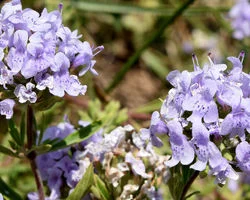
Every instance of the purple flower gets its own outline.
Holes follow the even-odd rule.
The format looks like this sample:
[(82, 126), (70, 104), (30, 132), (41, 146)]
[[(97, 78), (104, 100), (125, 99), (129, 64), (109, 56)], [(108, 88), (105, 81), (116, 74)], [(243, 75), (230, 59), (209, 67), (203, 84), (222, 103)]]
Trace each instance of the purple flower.
[(156, 112), (153, 112), (151, 119), (151, 123), (149, 129), (142, 128), (140, 131), (141, 133), (141, 137), (142, 137), (144, 141), (149, 140), (151, 140), (152, 144), (155, 146), (159, 147), (163, 145), (162, 141), (155, 135), (158, 134), (166, 134), (168, 131), (168, 129), (165, 123), (161, 120), (159, 112), (155, 111)]
[(239, 176), (238, 175), (233, 169), (226, 159), (223, 157), (222, 156), (220, 151), (216, 146), (215, 144), (211, 143), (209, 150), (210, 155), (209, 162), (210, 169), (209, 174), (215, 175), (216, 177), (216, 183), (225, 184), (227, 178), (229, 178), (233, 180), (237, 180)]
[(27, 50), (28, 54), (27, 56), (27, 60), (24, 66), (22, 67), (21, 71), (22, 75), (27, 79), (36, 76), (37, 73), (42, 71), (48, 69), (52, 63), (53, 59), (52, 55), (48, 54), (44, 51), (45, 48), (43, 44), (41, 43), (29, 43), (27, 46)]
[(81, 180), (87, 169), (90, 164), (90, 160), (87, 158), (83, 159), (85, 160), (78, 160), (77, 162), (79, 165), (78, 169), (74, 169), (69, 172), (67, 178), (67, 185), (72, 188), (74, 188), (80, 180)]
[[(32, 192), (28, 193), (27, 197), (28, 197), (29, 200), (39, 200), (39, 196), (37, 192)], [(56, 198), (46, 197), (45, 196), (45, 200), (56, 200)]]
[(238, 0), (237, 2), (232, 8), (229, 13), (229, 17), (232, 19), (232, 23), (231, 24), (234, 31), (233, 35), (235, 38), (240, 40), (245, 38), (246, 37), (250, 36), (250, 21), (249, 23), (250, 17), (250, 5), (248, 1), (249, 0)]
[(146, 193), (149, 199), (154, 200), (163, 200), (163, 195), (160, 189), (158, 187), (158, 189), (153, 186), (152, 186), (146, 190)]
[[(47, 182), (50, 190), (50, 199), (56, 199), (60, 198), (61, 194), (60, 190), (65, 182), (70, 183), (70, 177), (73, 171), (78, 170), (78, 164), (74, 160), (70, 158), (68, 152), (70, 148), (65, 148), (56, 151), (41, 155), (37, 156), (36, 161), (39, 170), (41, 174), (42, 179)], [(71, 133), (75, 131), (74, 126), (67, 122), (66, 122), (56, 125), (58, 126), (53, 126), (46, 129), (43, 135), (42, 141), (49, 139), (53, 140), (57, 138), (62, 139)]]
[[(32, 91), (33, 87), (39, 90), (44, 90), (48, 89), (51, 94), (56, 96), (63, 97), (66, 93), (72, 96), (84, 95), (87, 89), (86, 85), (81, 84), (78, 76), (72, 73), (76, 67), (83, 66), (83, 68), (78, 70), (80, 76), (90, 70), (93, 74), (97, 74), (93, 67), (95, 63), (94, 56), (103, 50), (103, 46), (94, 48), (86, 41), (80, 41), (76, 31), (71, 32), (68, 27), (63, 26), (62, 21), (62, 6), (57, 10), (49, 12), (45, 8), (41, 14), (29, 8), (22, 10), (21, 0), (13, 0), (3, 5), (0, 14), (0, 86), (6, 90), (8, 85), (11, 86), (7, 88), (16, 95), (20, 103), (24, 103), (28, 101), (32, 103), (36, 103), (36, 93)], [(12, 90), (15, 86), (15, 91)], [(38, 97), (40, 91), (38, 91)]]
[(182, 105), (186, 95), (188, 94), (190, 85), (191, 83), (191, 75), (188, 71), (184, 71), (181, 73), (177, 70), (170, 72), (168, 76), (167, 75), (167, 79), (174, 87), (169, 92), (169, 94), (163, 104), (161, 108), (161, 112), (160, 112), (163, 117), (170, 119), (177, 118), (181, 116), (183, 112)]
[(243, 142), (245, 139), (245, 129), (250, 128), (250, 123), (249, 108), (250, 100), (249, 98), (247, 99), (243, 99), (241, 103), (235, 108), (231, 108), (233, 109), (232, 112), (227, 115), (221, 124), (221, 135), (225, 135), (230, 134), (230, 137), (234, 137), (238, 135)]
[(192, 129), (192, 133), (193, 139), (192, 137), (191, 143), (196, 154), (198, 159), (195, 164), (194, 164), (189, 167), (199, 171), (203, 171), (206, 167), (209, 157), (213, 155), (210, 155), (209, 152), (209, 147), (211, 143), (209, 140), (209, 133), (205, 126), (201, 123), (199, 122), (195, 122), (197, 123), (193, 123)]
[(1, 10), (1, 15), (0, 15), (2, 20), (5, 20), (12, 15), (16, 14), (19, 11), (21, 11), (22, 7), (20, 0), (12, 0), (11, 2), (4, 4), (4, 5)]
[(6, 117), (6, 119), (10, 119), (12, 117), (13, 113), (13, 108), (15, 104), (14, 100), (10, 99), (4, 99), (6, 100), (0, 101), (0, 113), (1, 115), (5, 115)]
[[(71, 63), (75, 58), (75, 53), (76, 55), (79, 51), (81, 44), (82, 43), (78, 40), (81, 36), (80, 34), (78, 37), (77, 33), (78, 34), (77, 30), (76, 30), (72, 32), (71, 31), (68, 27), (61, 26), (58, 30), (56, 34), (59, 40), (58, 42), (59, 44), (59, 52), (63, 52), (69, 59)], [(87, 49), (88, 51), (90, 50), (88, 49)]]
[(26, 87), (21, 84), (17, 85), (14, 92), (15, 95), (18, 99), (20, 103), (25, 103), (26, 101), (30, 101), (31, 103), (35, 103), (37, 99), (37, 97), (36, 93), (31, 90), (36, 86), (30, 82), (26, 84)]
[(167, 123), (167, 126), (169, 130), (170, 143), (172, 151), (172, 158), (168, 161), (165, 162), (166, 165), (170, 167), (172, 167), (176, 165), (180, 162), (182, 163), (180, 164), (186, 165), (190, 164), (193, 161), (194, 157), (194, 151), (191, 145), (187, 140), (186, 136), (183, 133), (183, 129), (181, 125), (178, 121), (172, 120)]
[(37, 83), (36, 88), (39, 90), (45, 90), (46, 88), (51, 89), (53, 88), (54, 84), (54, 77), (48, 73), (41, 72), (37, 74), (34, 78), (35, 82)]
[(208, 123), (214, 122), (218, 120), (218, 111), (217, 106), (213, 99), (218, 89), (216, 80), (213, 79), (218, 78), (217, 72), (213, 73), (210, 72), (217, 71), (218, 69), (214, 70), (210, 69), (215, 66), (211, 61), (210, 65), (206, 67), (205, 66), (203, 70), (197, 70), (198, 73), (194, 73), (194, 75), (192, 78), (192, 83), (190, 87), (190, 92), (186, 95), (182, 105), (183, 110), (190, 111), (192, 111), (192, 114), (187, 120), (194, 122), (197, 120), (202, 120), (203, 118), (205, 122)]
[[(79, 73), (79, 76), (81, 76), (85, 74), (89, 69), (91, 73), (95, 75), (99, 75), (93, 67), (95, 63), (95, 61), (92, 61), (92, 58), (101, 51), (102, 51), (104, 47), (102, 46), (100, 46), (96, 48), (93, 50), (92, 49), (90, 46), (91, 45), (87, 42), (83, 42), (80, 47), (82, 51), (76, 56), (73, 62), (73, 66), (76, 67), (82, 65), (86, 65), (86, 67), (82, 69)], [(98, 51), (96, 52), (93, 54), (94, 51)]]
[(52, 196), (56, 199), (58, 199), (60, 196), (61, 195), (60, 188), (61, 187), (63, 182), (62, 183), (62, 178), (61, 178), (63, 171), (58, 168), (54, 167), (53, 168), (49, 168), (48, 170), (49, 174), (47, 182), (51, 192), (51, 196)]
[(63, 97), (66, 91), (69, 95), (73, 96), (84, 95), (87, 89), (87, 86), (85, 85), (81, 85), (81, 84), (78, 79), (78, 77), (74, 75), (70, 75), (67, 71), (59, 71), (61, 72), (56, 72), (53, 76), (53, 87), (49, 89), (51, 94), (53, 94), (56, 96)]
[(26, 62), (27, 56), (26, 47), (28, 40), (28, 35), (27, 31), (23, 30), (17, 30), (14, 34), (13, 45), (15, 45), (11, 48), (10, 49), (7, 58), (6, 58), (8, 66), (10, 67), (11, 71), (13, 74), (17, 74), (23, 67)]
[(142, 160), (137, 159), (133, 156), (131, 152), (128, 152), (125, 157), (125, 162), (129, 163), (131, 166), (132, 170), (135, 175), (139, 175), (143, 177), (144, 178), (146, 178), (151, 177), (145, 172), (145, 168), (146, 169), (144, 164)]
[(241, 142), (241, 143), (237, 145), (236, 150), (236, 158), (238, 163), (238, 167), (244, 172), (249, 173), (250, 171), (250, 144), (248, 142), (245, 141)]
[(3, 62), (0, 62), (0, 85), (3, 85), (3, 88), (6, 89), (7, 89), (6, 84), (13, 84), (13, 75), (12, 71), (8, 70), (8, 69), (4, 64)]

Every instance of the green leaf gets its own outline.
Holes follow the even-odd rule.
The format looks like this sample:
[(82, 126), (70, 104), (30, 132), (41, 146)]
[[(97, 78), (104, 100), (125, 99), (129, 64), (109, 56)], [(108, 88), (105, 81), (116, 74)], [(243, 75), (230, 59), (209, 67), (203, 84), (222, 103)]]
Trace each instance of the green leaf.
[(9, 199), (22, 200), (21, 196), (18, 194), (12, 189), (0, 178), (0, 193), (2, 193), (2, 195), (3, 195), (9, 198)]
[(16, 143), (17, 145), (21, 146), (22, 144), (21, 138), (20, 138), (18, 129), (17, 129), (13, 120), (14, 119), (10, 119), (9, 122), (9, 132), (11, 136)]
[(53, 144), (52, 145), (52, 149), (51, 147), (50, 151), (56, 151), (54, 150), (65, 148), (69, 146), (83, 141), (89, 138), (90, 137), (101, 128), (101, 122), (97, 121), (98, 122), (94, 122), (89, 125), (85, 127), (81, 127), (80, 129), (73, 133), (67, 136), (67, 137), (60, 141)]
[(68, 200), (76, 200), (81, 199), (88, 193), (90, 189), (93, 184), (94, 180), (93, 181), (94, 172), (92, 164), (90, 164), (90, 165), (87, 169), (83, 177), (79, 182), (72, 193), (65, 199)]
[(14, 142), (12, 140), (8, 140), (9, 143), (12, 149), (17, 150), (19, 149), (19, 146)]
[(13, 151), (1, 145), (0, 146), (0, 152), (7, 155), (14, 157), (18, 157)]
[(109, 196), (109, 191), (106, 186), (104, 182), (100, 179), (98, 175), (94, 174), (94, 182), (95, 186), (99, 193), (101, 199), (104, 200), (108, 200), (112, 199), (110, 195)]
[(156, 110), (159, 110), (161, 108), (162, 102), (158, 99), (156, 99), (152, 101), (139, 107), (134, 110), (133, 111), (133, 112), (142, 113), (151, 113)]
[(26, 129), (25, 126), (25, 113), (23, 113), (21, 119), (20, 130), (20, 134), (21, 146), (23, 146), (25, 142)]
[(101, 198), (100, 192), (97, 187), (93, 186), (92, 186), (90, 190), (91, 190), (91, 192), (94, 196), (95, 197), (98, 199), (102, 199)]
[(36, 151), (36, 153), (40, 154), (48, 152), (51, 148), (53, 146), (50, 144), (44, 144), (37, 146), (33, 146), (30, 150), (29, 152), (34, 151)]
[(153, 71), (160, 79), (165, 80), (167, 75), (169, 71), (166, 66), (166, 60), (164, 63), (164, 59), (163, 56), (159, 52), (151, 50), (152, 49), (148, 49), (142, 53), (142, 59), (145, 63), (147, 67)]
[(197, 195), (201, 193), (200, 191), (195, 191), (185, 197), (185, 200), (195, 195)]
[(89, 103), (89, 107), (88, 111), (89, 115), (90, 116), (92, 120), (97, 120), (98, 116), (97, 114), (100, 112), (101, 108), (101, 103), (98, 99), (90, 102)]

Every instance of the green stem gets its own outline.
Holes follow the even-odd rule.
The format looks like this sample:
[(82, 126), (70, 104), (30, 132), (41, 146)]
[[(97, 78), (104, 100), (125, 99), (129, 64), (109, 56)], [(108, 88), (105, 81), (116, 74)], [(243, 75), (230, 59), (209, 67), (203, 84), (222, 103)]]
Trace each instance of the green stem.
[[(28, 151), (32, 149), (32, 147), (35, 142), (36, 135), (36, 131), (34, 125), (34, 115), (32, 107), (29, 105), (27, 105), (27, 113), (26, 124), (27, 142), (27, 147)], [(31, 168), (32, 171), (34, 176), (38, 192), (39, 198), (39, 200), (44, 200), (45, 198), (42, 180), (38, 169), (35, 161), (36, 156), (36, 152), (34, 151), (32, 151), (26, 155), (29, 160)]]
[(164, 30), (176, 20), (188, 7), (188, 6), (194, 2), (194, 0), (188, 0), (176, 10), (172, 16), (164, 20), (163, 22), (157, 31), (152, 34), (149, 38), (129, 59), (123, 66), (119, 72), (117, 74), (111, 83), (106, 90), (106, 92), (109, 92), (113, 90), (111, 89), (114, 89), (116, 85), (118, 85), (125, 75), (128, 70), (136, 63), (140, 56), (143, 52), (146, 49), (158, 38), (163, 34)]

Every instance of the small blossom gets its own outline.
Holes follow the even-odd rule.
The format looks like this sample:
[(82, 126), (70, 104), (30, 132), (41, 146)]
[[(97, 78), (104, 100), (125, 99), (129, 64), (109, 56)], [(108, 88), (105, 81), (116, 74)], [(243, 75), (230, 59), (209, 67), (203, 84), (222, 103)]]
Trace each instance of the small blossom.
[(158, 134), (166, 134), (168, 131), (168, 129), (165, 123), (160, 119), (160, 115), (159, 113), (155, 111), (152, 115), (151, 122), (149, 129), (146, 129), (144, 128), (140, 130), (142, 134), (141, 136), (145, 141), (150, 139), (153, 145), (159, 147), (163, 145), (162, 141), (155, 135)]
[(130, 163), (130, 164), (132, 168), (132, 170), (135, 175), (139, 175), (145, 178), (148, 178), (149, 176), (145, 171), (145, 166), (143, 162), (141, 161), (143, 160), (138, 160), (135, 158), (134, 157), (130, 151), (129, 153), (127, 153), (125, 158), (125, 162)]
[(30, 82), (26, 84), (26, 87), (21, 84), (17, 85), (15, 89), (14, 93), (19, 100), (20, 103), (25, 103), (26, 101), (30, 101), (31, 103), (35, 103), (37, 99), (37, 97), (36, 93), (31, 90), (36, 86)]
[(236, 158), (238, 162), (238, 167), (244, 172), (249, 173), (250, 171), (250, 144), (248, 142), (245, 141), (241, 142), (241, 143), (237, 145), (236, 150)]
[(124, 186), (122, 194), (120, 196), (121, 200), (132, 200), (134, 199), (132, 194), (138, 190), (139, 188), (139, 186), (137, 185), (128, 184)]
[(172, 167), (176, 165), (180, 162), (182, 163), (180, 164), (186, 165), (190, 164), (193, 161), (194, 157), (194, 151), (187, 139), (185, 135), (183, 135), (183, 130), (180, 123), (176, 121), (172, 120), (173, 121), (168, 122), (167, 126), (169, 130), (170, 141), (172, 152), (172, 156), (171, 160), (165, 162), (166, 165), (170, 167)]
[(0, 113), (1, 115), (5, 115), (6, 117), (6, 119), (10, 119), (12, 117), (13, 113), (13, 108), (15, 104), (15, 102), (11, 99), (6, 99), (2, 101), (0, 101)]

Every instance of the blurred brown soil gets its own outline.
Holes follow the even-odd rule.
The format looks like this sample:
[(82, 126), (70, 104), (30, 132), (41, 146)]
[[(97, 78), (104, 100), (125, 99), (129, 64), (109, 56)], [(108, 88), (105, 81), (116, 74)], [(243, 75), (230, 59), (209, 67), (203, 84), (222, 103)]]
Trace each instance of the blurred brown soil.
[[(148, 70), (143, 66), (143, 62), (129, 70), (123, 79), (117, 87), (110, 94), (111, 98), (120, 101), (121, 105), (130, 109), (139, 107), (159, 97), (159, 92), (162, 87), (162, 82)], [(116, 74), (120, 69), (119, 67), (122, 66), (123, 63), (114, 59), (110, 60), (105, 56), (98, 56), (99, 58), (97, 61), (96, 68), (99, 74), (96, 80), (103, 88), (107, 87), (111, 82)]]

